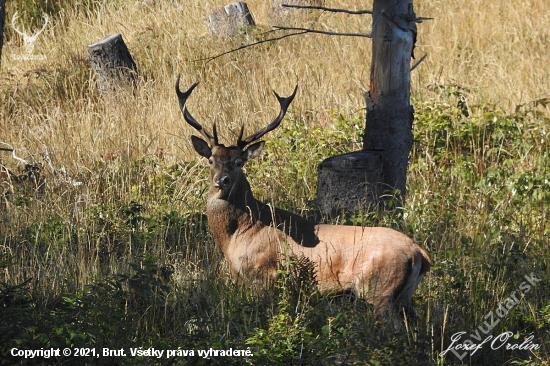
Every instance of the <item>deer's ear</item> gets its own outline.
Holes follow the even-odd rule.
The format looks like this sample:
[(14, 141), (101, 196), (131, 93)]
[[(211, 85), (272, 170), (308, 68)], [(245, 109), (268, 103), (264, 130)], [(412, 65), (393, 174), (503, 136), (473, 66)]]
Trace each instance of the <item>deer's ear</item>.
[(195, 136), (191, 136), (192, 141), (194, 148), (199, 154), (207, 159), (211, 157), (212, 153), (211, 149), (208, 144), (208, 143), (203, 140), (200, 138)]
[(261, 153), (264, 147), (265, 143), (264, 141), (261, 141), (251, 145), (244, 151), (243, 156), (245, 161), (254, 158), (258, 157)]

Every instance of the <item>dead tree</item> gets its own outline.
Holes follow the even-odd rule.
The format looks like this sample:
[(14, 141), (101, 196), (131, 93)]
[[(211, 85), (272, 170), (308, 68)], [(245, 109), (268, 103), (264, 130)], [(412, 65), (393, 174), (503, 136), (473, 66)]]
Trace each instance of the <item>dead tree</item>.
[(373, 31), (372, 58), (370, 80), (370, 91), (366, 93), (367, 113), (365, 131), (363, 142), (363, 149), (367, 151), (379, 151), (382, 157), (383, 164), (382, 171), (382, 189), (397, 192), (397, 204), (403, 206), (406, 194), (406, 180), (409, 154), (412, 147), (413, 138), (412, 131), (413, 117), (414, 110), (410, 103), (410, 64), (416, 39), (416, 24), (418, 20), (413, 10), (413, 0), (374, 0), (373, 19), (380, 16), (380, 21)]
[(363, 150), (327, 159), (319, 165), (318, 199), (320, 208), (323, 214), (334, 214), (344, 210), (353, 211), (379, 209), (391, 209), (396, 205), (402, 207), (405, 201), (408, 160), (413, 141), (412, 128), (414, 110), (410, 103), (410, 64), (416, 38), (416, 25), (417, 19), (413, 10), (412, 0), (375, 0), (373, 11), (373, 29), (371, 35), (373, 40), (370, 85), (370, 91), (366, 93), (367, 114), (363, 144)]

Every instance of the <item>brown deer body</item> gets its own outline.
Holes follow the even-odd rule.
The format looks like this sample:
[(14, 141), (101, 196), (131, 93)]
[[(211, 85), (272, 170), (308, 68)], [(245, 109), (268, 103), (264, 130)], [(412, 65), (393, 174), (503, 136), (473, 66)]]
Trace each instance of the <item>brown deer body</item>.
[(233, 275), (240, 282), (256, 282), (263, 283), (267, 280), (276, 278), (278, 265), (283, 255), (298, 257), (304, 256), (316, 264), (316, 278), (321, 292), (336, 292), (350, 290), (374, 304), (377, 315), (382, 316), (395, 312), (412, 310), (412, 295), (430, 267), (429, 255), (408, 237), (394, 230), (380, 227), (365, 227), (319, 224), (278, 208), (273, 208), (255, 199), (241, 166), (249, 159), (259, 156), (264, 145), (263, 140), (243, 148), (278, 126), (282, 120), (296, 92), (288, 98), (281, 98), (275, 93), (281, 105), (281, 113), (270, 125), (243, 140), (241, 131), (236, 146), (227, 147), (218, 143), (215, 124), (213, 137), (187, 111), (186, 101), (197, 83), (185, 93), (179, 91), (179, 76), (176, 87), (181, 109), (187, 122), (203, 134), (209, 142), (192, 135), (193, 147), (202, 156), (208, 159), (210, 166), (210, 186), (207, 205), (208, 223), (216, 241), (223, 251)]

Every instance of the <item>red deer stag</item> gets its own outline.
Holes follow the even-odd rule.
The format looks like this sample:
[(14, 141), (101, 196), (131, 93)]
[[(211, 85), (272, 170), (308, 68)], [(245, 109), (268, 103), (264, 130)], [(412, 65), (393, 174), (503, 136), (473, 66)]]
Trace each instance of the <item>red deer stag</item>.
[(284, 98), (275, 93), (280, 105), (280, 113), (268, 126), (242, 140), (244, 125), (241, 129), (236, 145), (227, 147), (219, 143), (215, 123), (213, 127), (213, 135), (206, 131), (192, 116), (186, 106), (187, 99), (198, 83), (193, 84), (185, 93), (180, 91), (178, 77), (176, 91), (185, 120), (205, 137), (207, 141), (195, 136), (191, 137), (194, 148), (199, 154), (207, 159), (210, 166), (210, 185), (207, 203), (207, 214), (209, 226), (217, 243), (223, 251), (233, 276), (240, 282), (262, 282), (277, 277), (277, 264), (282, 255), (299, 257), (304, 256), (315, 263), (319, 289), (323, 292), (337, 292), (350, 290), (374, 305), (376, 317), (384, 317), (392, 313), (412, 310), (412, 295), (430, 267), (430, 259), (428, 253), (403, 234), (389, 228), (377, 227), (365, 227), (319, 224), (278, 208), (273, 208), (255, 199), (242, 168), (247, 161), (260, 155), (265, 142), (260, 141), (246, 147), (279, 125), (296, 93), (297, 87), (291, 96)]

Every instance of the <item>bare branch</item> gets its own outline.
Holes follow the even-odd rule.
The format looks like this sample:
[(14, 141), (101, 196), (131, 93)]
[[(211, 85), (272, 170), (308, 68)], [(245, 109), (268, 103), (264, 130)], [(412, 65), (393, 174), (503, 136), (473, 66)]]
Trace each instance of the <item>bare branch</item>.
[(427, 56), (427, 54), (425, 54), (419, 61), (415, 63), (415, 65), (411, 67), (410, 71), (412, 72), (420, 63), (424, 61), (424, 60)]
[(384, 15), (384, 11), (381, 11), (378, 17), (374, 22), (372, 26), (371, 34), (357, 33), (350, 33), (330, 32), (317, 30), (306, 28), (284, 27), (278, 26), (274, 26), (275, 29), (280, 30), (292, 30), (301, 31), (305, 33), (313, 33), (329, 35), (346, 36), (361, 37), (372, 38), (374, 30), (376, 26), (382, 15)]
[(414, 18), (416, 19), (412, 20), (418, 23), (422, 23), (425, 20), (432, 20), (435, 18), (427, 17), (417, 17), (419, 18)]
[(289, 30), (300, 31), (303, 33), (312, 33), (328, 35), (346, 36), (361, 37), (372, 38), (372, 33), (370, 34), (358, 33), (350, 33), (330, 32), (317, 30), (305, 28), (290, 27), (274, 26), (275, 29), (280, 30)]
[(7, 151), (11, 152), (15, 149), (9, 148), (0, 148), (0, 151)]
[[(321, 31), (305, 28), (282, 27), (278, 26), (273, 26), (276, 29), (272, 31), (284, 30), (294, 30), (298, 32), (288, 34), (278, 37), (262, 40), (257, 42), (245, 45), (239, 47), (222, 53), (215, 56), (200, 59), (192, 60), (190, 62), (196, 62), (205, 61), (207, 63), (225, 55), (244, 49), (267, 42), (276, 41), (289, 37), (303, 34), (308, 33), (315, 33), (329, 35), (346, 36), (350, 36), (372, 38), (373, 31), (376, 25), (380, 19), (383, 14), (384, 16), (384, 11), (382, 11), (372, 26), (372, 30), (370, 34), (356, 33), (347, 33), (331, 32)], [(269, 31), (268, 33), (273, 32)]]
[(300, 5), (282, 4), (283, 7), (291, 8), (308, 9), (313, 9), (339, 13), (356, 14), (373, 14), (373, 11), (369, 10), (364, 10), (354, 11), (343, 9), (328, 8), (320, 6), (304, 6)]
[(190, 61), (192, 62), (196, 62), (205, 61), (207, 63), (227, 54), (241, 50), (250, 47), (264, 43), (272, 41), (275, 41), (283, 39), (289, 37), (306, 33), (308, 33), (304, 31), (295, 33), (287, 34), (286, 34), (282, 36), (263, 40), (253, 43), (245, 45), (242, 46), (222, 53), (215, 56), (194, 60)]

